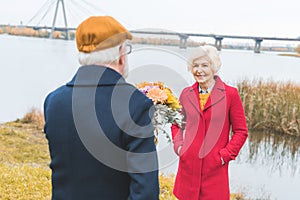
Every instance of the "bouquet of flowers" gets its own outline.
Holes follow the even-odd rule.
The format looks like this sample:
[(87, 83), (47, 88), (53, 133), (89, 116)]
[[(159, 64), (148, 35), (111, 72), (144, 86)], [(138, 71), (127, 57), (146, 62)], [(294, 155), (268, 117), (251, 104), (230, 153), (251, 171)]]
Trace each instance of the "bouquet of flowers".
[(152, 120), (156, 133), (155, 137), (157, 143), (158, 132), (160, 131), (165, 134), (166, 137), (169, 143), (172, 140), (165, 130), (165, 125), (170, 123), (173, 124), (177, 124), (181, 128), (183, 124), (183, 116), (180, 112), (181, 108), (179, 101), (173, 94), (170, 88), (166, 87), (162, 82), (144, 82), (136, 85), (137, 88), (149, 98), (154, 102), (155, 108), (154, 116)]

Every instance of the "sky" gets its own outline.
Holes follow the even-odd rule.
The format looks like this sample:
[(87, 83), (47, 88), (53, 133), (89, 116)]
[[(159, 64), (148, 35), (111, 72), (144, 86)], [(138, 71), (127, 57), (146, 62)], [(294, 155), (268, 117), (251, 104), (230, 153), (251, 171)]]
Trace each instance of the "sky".
[[(80, 22), (91, 15), (111, 15), (123, 24), (128, 30), (138, 30), (154, 28), (177, 32), (196, 33), (210, 34), (211, 33), (223, 35), (228, 34), (232, 35), (251, 36), (278, 37), (286, 37), (295, 38), (300, 37), (300, 14), (299, 10), (300, 4), (300, 0), (218, 0), (147, 0), (86, 0), (64, 0), (66, 8), (67, 20), (70, 27), (77, 27)], [(43, 25), (51, 26), (55, 10), (56, 0), (0, 0), (1, 4), (0, 11), (0, 24), (18, 24)], [(62, 14), (62, 8), (60, 4), (56, 26), (64, 26)]]

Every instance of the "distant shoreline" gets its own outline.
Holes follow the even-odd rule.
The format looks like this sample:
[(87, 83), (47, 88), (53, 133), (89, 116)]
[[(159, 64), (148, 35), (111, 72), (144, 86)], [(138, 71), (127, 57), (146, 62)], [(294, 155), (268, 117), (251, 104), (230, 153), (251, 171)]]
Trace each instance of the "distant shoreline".
[(278, 54), (279, 56), (283, 56), (296, 57), (300, 58), (300, 54), (299, 53), (291, 54), (285, 53), (283, 54)]
[[(0, 34), (5, 34), (19, 36), (23, 36), (41, 38), (49, 38), (51, 33), (47, 29), (35, 30), (33, 28), (29, 28), (20, 26), (5, 26), (1, 25), (0, 28)], [(157, 37), (145, 37), (144, 35), (134, 34), (134, 38), (131, 42), (134, 44), (155, 45), (176, 46), (180, 46), (180, 40), (169, 37), (155, 36)], [(292, 47), (282, 46), (262, 46), (261, 51), (285, 52), (296, 52), (296, 48)], [(222, 49), (246, 50), (254, 51), (254, 45), (246, 45), (236, 43), (238, 44), (222, 44)], [(71, 41), (75, 39), (75, 31), (69, 31), (67, 38), (66, 32), (60, 31), (54, 31), (52, 37), (53, 39), (57, 39), (66, 40), (68, 37)], [(208, 44), (207, 42), (203, 41), (200, 42), (189, 39), (187, 41), (187, 47), (196, 47), (201, 45)], [(210, 44), (213, 45), (215, 44)]]

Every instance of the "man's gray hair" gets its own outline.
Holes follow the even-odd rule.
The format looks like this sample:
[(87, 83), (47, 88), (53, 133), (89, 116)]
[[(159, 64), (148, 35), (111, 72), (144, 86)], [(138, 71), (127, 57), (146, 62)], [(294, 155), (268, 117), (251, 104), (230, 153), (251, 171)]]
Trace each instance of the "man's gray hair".
[(79, 52), (78, 59), (80, 64), (83, 65), (94, 65), (111, 64), (117, 61), (119, 61), (118, 60), (120, 56), (120, 46), (124, 44), (122, 44), (108, 49), (91, 52), (92, 53), (87, 53)]

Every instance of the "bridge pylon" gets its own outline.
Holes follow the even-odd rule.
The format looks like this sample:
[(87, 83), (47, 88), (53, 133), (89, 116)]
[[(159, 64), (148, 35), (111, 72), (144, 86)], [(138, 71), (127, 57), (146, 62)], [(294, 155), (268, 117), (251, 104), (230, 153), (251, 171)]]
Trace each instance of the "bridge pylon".
[(220, 50), (221, 52), (222, 46), (222, 41), (224, 38), (220, 36), (216, 36), (214, 37), (215, 39), (215, 46), (219, 52)]
[(52, 25), (50, 37), (51, 39), (53, 38), (53, 34), (55, 30), (55, 26), (58, 10), (60, 2), (62, 5), (64, 20), (66, 31), (66, 39), (69, 40), (69, 37), (68, 28), (66, 14), (64, 2), (64, 0), (57, 0), (55, 12)]
[(255, 42), (254, 53), (260, 53), (261, 47), (261, 42), (264, 40), (259, 38), (254, 40), (256, 41)]
[(187, 40), (189, 36), (188, 36), (184, 34), (179, 34), (180, 40), (179, 48), (181, 48), (186, 49), (187, 47)]

